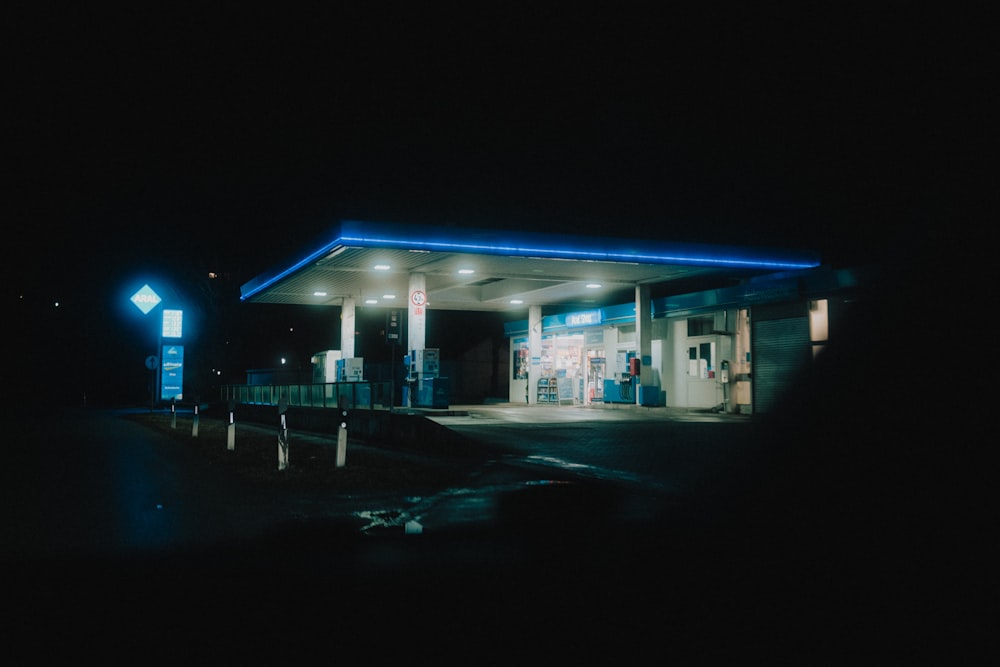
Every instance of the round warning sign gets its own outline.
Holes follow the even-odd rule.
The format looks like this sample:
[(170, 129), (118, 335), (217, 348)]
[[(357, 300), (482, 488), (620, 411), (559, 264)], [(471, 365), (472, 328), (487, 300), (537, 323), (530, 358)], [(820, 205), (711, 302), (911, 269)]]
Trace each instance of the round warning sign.
[(424, 292), (417, 290), (412, 293), (411, 298), (412, 303), (417, 306), (423, 306), (426, 300), (426, 296)]

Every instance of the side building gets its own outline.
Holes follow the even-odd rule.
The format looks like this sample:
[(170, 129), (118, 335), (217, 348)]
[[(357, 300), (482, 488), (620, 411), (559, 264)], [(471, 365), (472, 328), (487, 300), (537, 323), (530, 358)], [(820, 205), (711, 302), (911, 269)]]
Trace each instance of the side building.
[(626, 303), (541, 317), (537, 350), (532, 350), (529, 319), (505, 323), (505, 333), (510, 339), (510, 402), (563, 405), (625, 403), (723, 411), (744, 414), (769, 411), (779, 400), (782, 392), (798, 374), (804, 371), (850, 316), (851, 305), (863, 296), (863, 289), (873, 271), (859, 268), (835, 270), (823, 267), (801, 271), (777, 273), (750, 279), (737, 286), (651, 299), (649, 304), (650, 352), (642, 355), (637, 337), (636, 304)]

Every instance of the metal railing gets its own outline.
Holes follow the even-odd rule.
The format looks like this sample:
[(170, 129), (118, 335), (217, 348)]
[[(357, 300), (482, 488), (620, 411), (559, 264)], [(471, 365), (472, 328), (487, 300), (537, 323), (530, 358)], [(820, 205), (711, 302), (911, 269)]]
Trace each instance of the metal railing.
[(235, 404), (268, 405), (277, 406), (284, 397), (289, 407), (297, 407), (390, 410), (392, 406), (393, 387), (391, 382), (354, 382), (307, 384), (228, 385), (223, 385), (220, 390), (220, 397), (223, 402), (231, 402)]

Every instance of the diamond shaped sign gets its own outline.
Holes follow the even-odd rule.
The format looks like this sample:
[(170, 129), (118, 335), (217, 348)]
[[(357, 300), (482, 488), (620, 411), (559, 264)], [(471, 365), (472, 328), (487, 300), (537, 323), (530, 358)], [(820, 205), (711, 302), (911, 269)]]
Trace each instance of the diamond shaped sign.
[(133, 304), (144, 314), (147, 314), (161, 302), (161, 298), (146, 284), (135, 293), (130, 299)]

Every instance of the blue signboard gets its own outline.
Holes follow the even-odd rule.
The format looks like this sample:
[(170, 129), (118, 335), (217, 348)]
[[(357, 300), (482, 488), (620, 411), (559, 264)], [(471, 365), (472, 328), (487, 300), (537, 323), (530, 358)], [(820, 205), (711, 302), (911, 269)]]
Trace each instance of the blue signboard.
[(183, 399), (183, 346), (175, 345), (163, 346), (161, 368), (161, 400)]
[(567, 327), (578, 327), (599, 325), (602, 321), (602, 313), (599, 308), (594, 310), (577, 312), (573, 313), (569, 313), (565, 315), (565, 323)]

